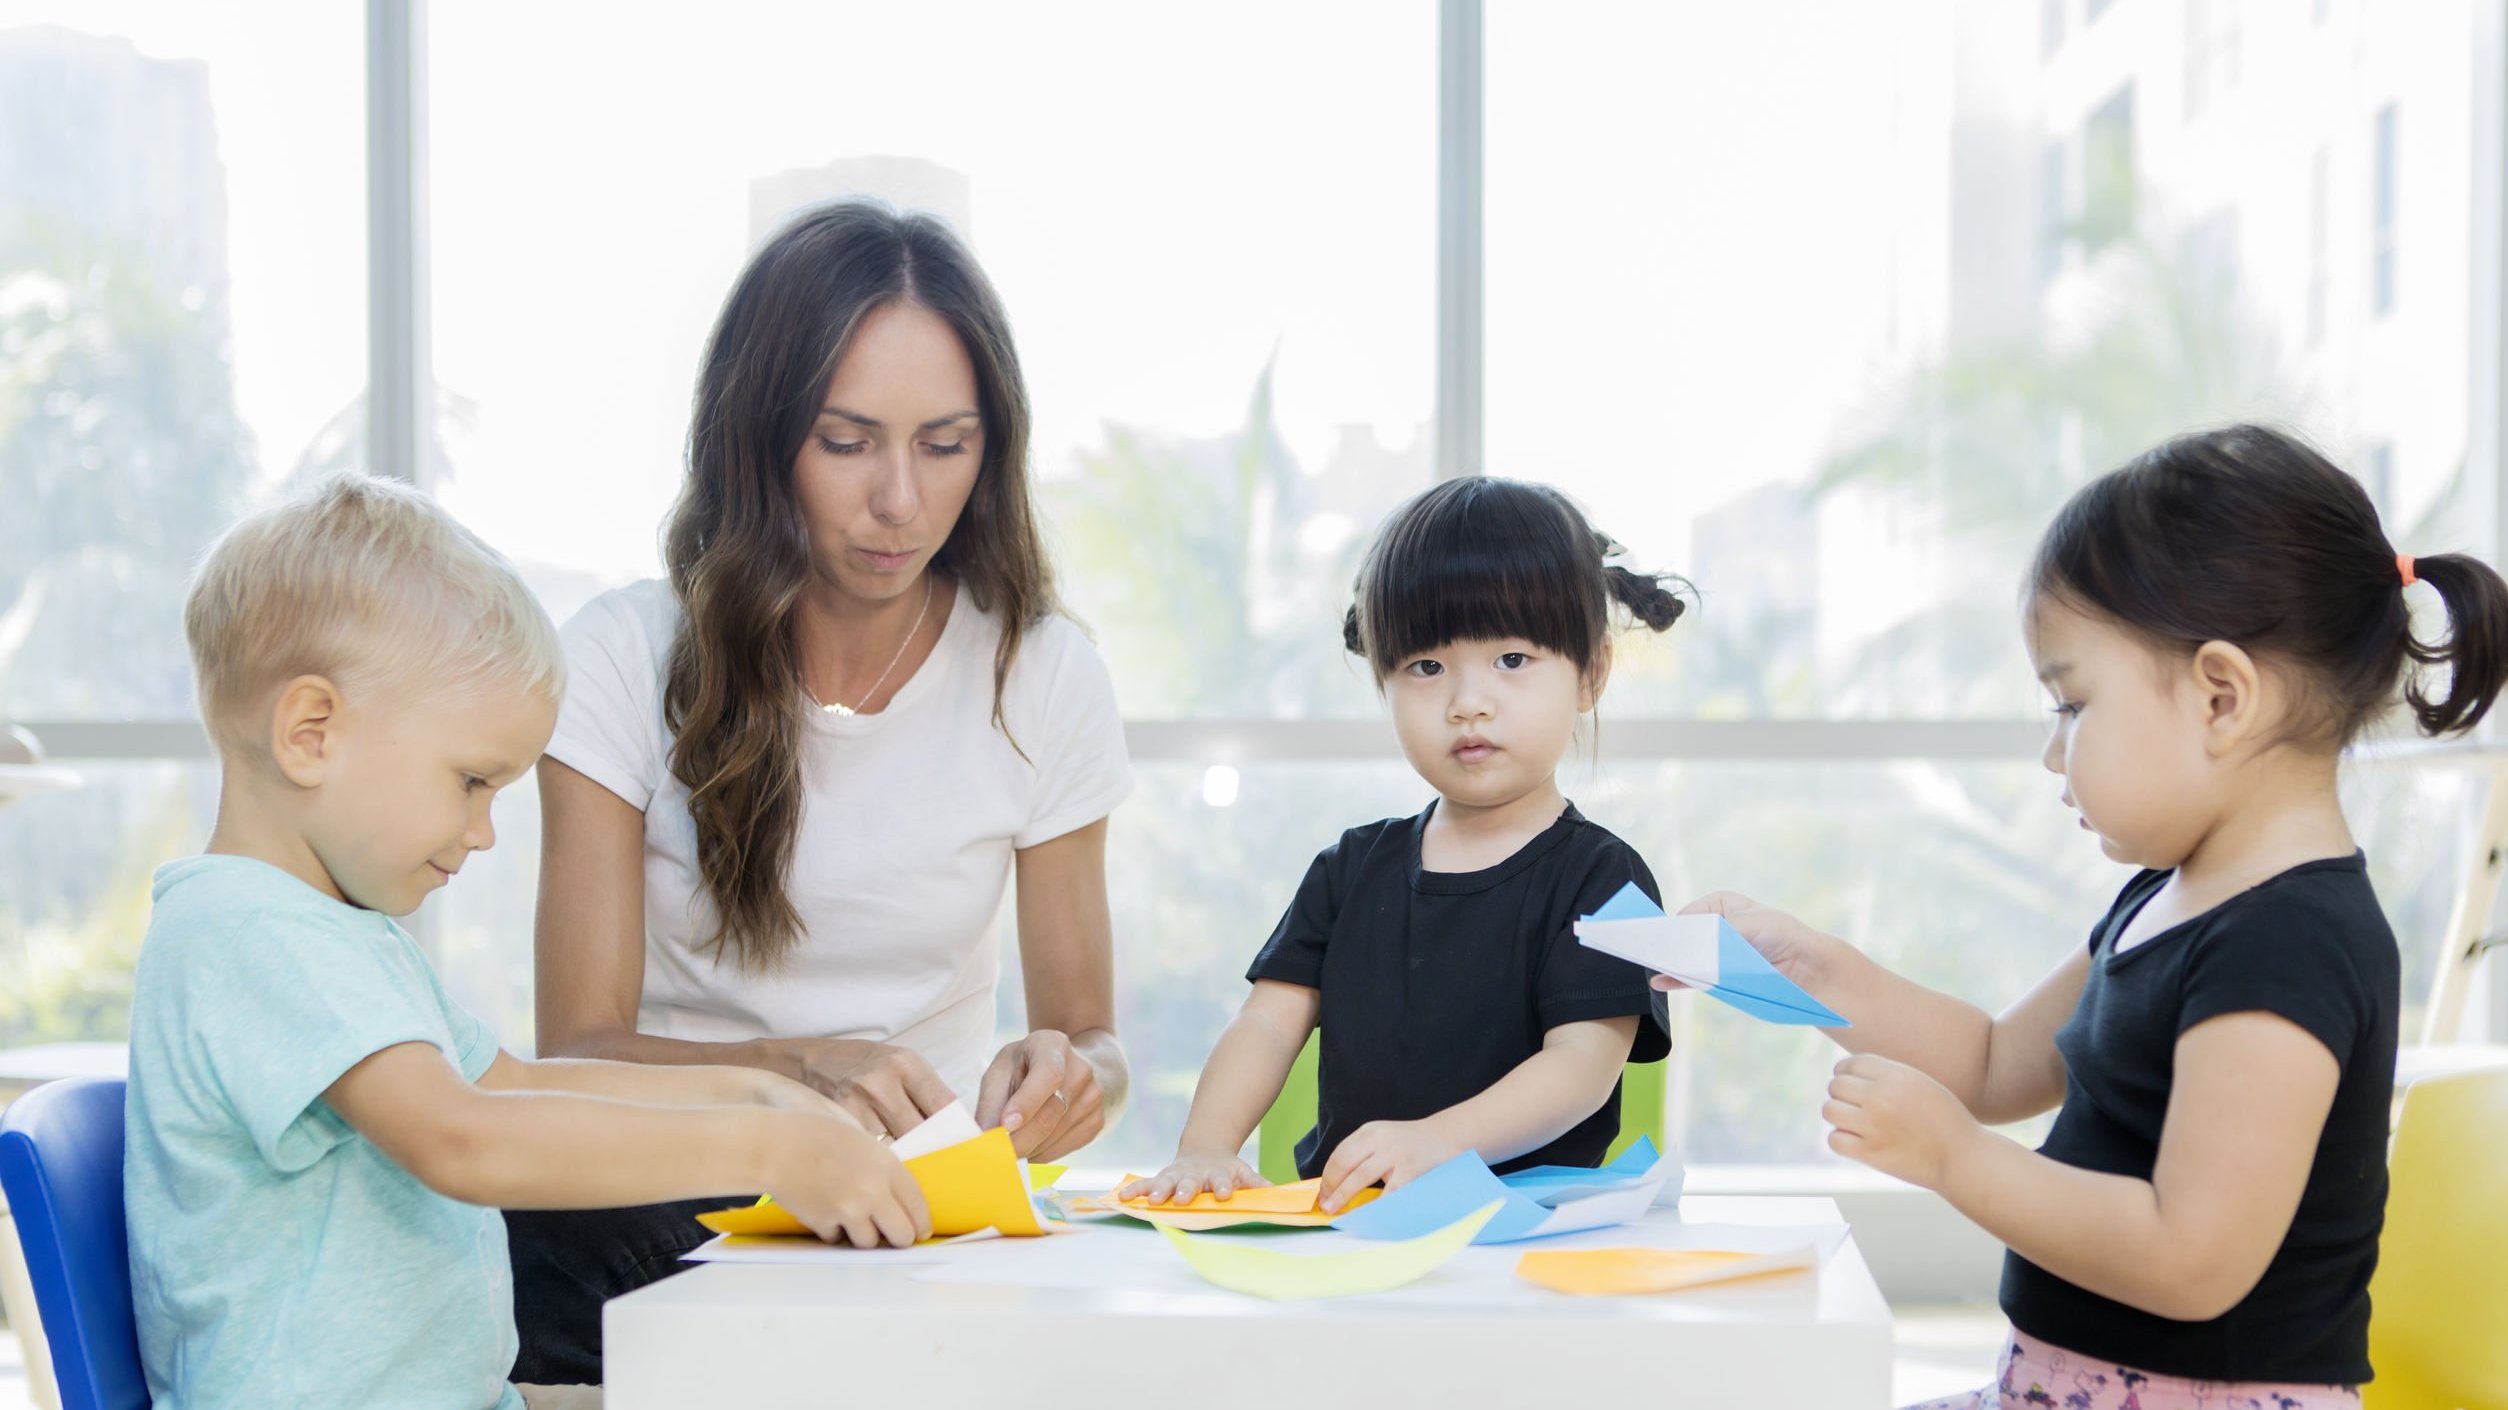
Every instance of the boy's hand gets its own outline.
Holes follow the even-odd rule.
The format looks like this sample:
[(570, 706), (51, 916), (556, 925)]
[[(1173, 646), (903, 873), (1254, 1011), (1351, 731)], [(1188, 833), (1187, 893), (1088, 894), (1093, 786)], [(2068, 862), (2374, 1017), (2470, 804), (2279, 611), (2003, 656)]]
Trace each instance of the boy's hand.
[(1983, 1130), (1951, 1091), (1915, 1068), (1868, 1054), (1855, 1054), (1837, 1063), (1821, 1115), (1833, 1128), (1827, 1142), (1833, 1151), (1925, 1188), (1940, 1189), (1946, 1168), (1959, 1149)]
[(1143, 1199), (1154, 1204), (1168, 1203), (1187, 1204), (1205, 1190), (1217, 1199), (1227, 1200), (1236, 1190), (1268, 1187), (1271, 1182), (1234, 1155), (1181, 1154), (1156, 1175), (1133, 1181), (1113, 1191), (1117, 1199)]
[(1368, 1187), (1381, 1182), (1391, 1191), (1460, 1153), (1466, 1148), (1443, 1131), (1433, 1118), (1414, 1121), (1377, 1121), (1361, 1126), (1338, 1145), (1322, 1173), (1322, 1210), (1337, 1213), (1349, 1200)]
[(930, 1217), (920, 1189), (898, 1160), (858, 1124), (825, 1114), (769, 1112), (770, 1174), (766, 1191), (823, 1240), (846, 1242), (858, 1247), (908, 1246), (931, 1235)]
[[(1722, 916), (1756, 951), (1789, 980), (1816, 995), (1822, 949), (1842, 942), (1812, 928), (1789, 913), (1761, 904), (1738, 892), (1718, 891), (1693, 901), (1679, 910), (1678, 915), (1713, 914)], [(1655, 989), (1668, 991), (1689, 987), (1668, 975), (1655, 974), (1650, 981)]]

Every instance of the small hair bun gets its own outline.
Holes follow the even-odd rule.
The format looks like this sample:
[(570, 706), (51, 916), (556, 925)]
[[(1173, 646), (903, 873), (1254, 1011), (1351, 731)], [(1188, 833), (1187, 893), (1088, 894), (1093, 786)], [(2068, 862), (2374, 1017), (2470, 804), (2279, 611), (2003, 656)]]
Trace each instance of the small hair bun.
[(1343, 645), (1350, 654), (1365, 656), (1365, 652), (1360, 629), (1360, 621), (1357, 607), (1354, 605), (1346, 611), (1342, 626)]
[(1613, 597), (1626, 607), (1636, 620), (1650, 630), (1659, 632), (1669, 629), (1685, 612), (1687, 604), (1670, 584), (1688, 585), (1677, 578), (1639, 573), (1618, 565), (1606, 565), (1604, 572)]

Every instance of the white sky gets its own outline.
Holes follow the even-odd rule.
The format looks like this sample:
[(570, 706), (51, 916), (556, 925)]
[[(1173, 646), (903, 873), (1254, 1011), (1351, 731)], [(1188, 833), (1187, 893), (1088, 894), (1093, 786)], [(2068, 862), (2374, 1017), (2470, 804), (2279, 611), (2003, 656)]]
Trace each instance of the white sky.
[[(541, 0), (432, 0), (429, 53), (434, 357), (438, 382), (479, 409), (445, 498), (514, 556), (622, 577), (656, 569), (655, 530), (675, 487), (695, 362), (719, 302), (750, 249), (749, 190), (754, 179), (858, 156), (920, 156), (968, 176), (973, 243), (1009, 302), (1038, 414), (1038, 466), (1055, 475), (1111, 421), (1206, 436), (1238, 426), (1259, 368), (1276, 355), (1279, 417), (1304, 465), (1319, 471), (1337, 425), (1363, 422), (1396, 447), (1423, 433), (1435, 394), (1436, 6), (1293, 0), (1252, 8), (1114, 0), (889, 4), (740, 0), (635, 13)], [(1645, 565), (1682, 566), (1696, 513), (1815, 467), (1847, 415), (1937, 330), (1944, 311), (1952, 0), (1788, 0), (1785, 4), (1491, 0), (1486, 31), (1487, 466), (1569, 487)], [(365, 380), (363, 8), (346, 0), (0, 0), (0, 27), (47, 22), (132, 38), (148, 55), (206, 63), (227, 182), (237, 396), (270, 471), (284, 470)]]
[[(620, 576), (653, 570), (654, 530), (674, 487), (694, 366), (715, 308), (748, 251), (751, 179), (859, 155), (920, 155), (970, 176), (975, 245), (1011, 307), (1039, 413), (1039, 463), (1051, 474), (1108, 419), (1199, 435), (1235, 427), (1260, 366), (1277, 349), (1281, 419), (1310, 471), (1342, 422), (1369, 423), (1398, 445), (1432, 418), (1435, 248), (1435, 10), (1432, 5), (1092, 6), (723, 4), (590, 22), (579, 5), (438, 0), (429, 7), (435, 368), (441, 383), (481, 408), (445, 497), (514, 555)], [(1757, 482), (1802, 473), (1870, 357), (1881, 275), (1872, 242), (1840, 221), (1884, 156), (1887, 73), (1864, 61), (1885, 26), (1875, 6), (1818, 5), (1831, 45), (1751, 5), (1613, 10), (1614, 46), (1586, 48), (1592, 29), (1493, 4), (1488, 30), (1489, 447), (1493, 469), (1554, 480), (1589, 498), (1610, 530), (1660, 561), (1687, 554), (1688, 515)], [(363, 56), (358, 5), (34, 4), (0, 2), (0, 25), (52, 19), (208, 65), (229, 189), (238, 400), (276, 471), (358, 390), (363, 374)], [(1800, 60), (1777, 71), (1730, 60), (1780, 43)]]

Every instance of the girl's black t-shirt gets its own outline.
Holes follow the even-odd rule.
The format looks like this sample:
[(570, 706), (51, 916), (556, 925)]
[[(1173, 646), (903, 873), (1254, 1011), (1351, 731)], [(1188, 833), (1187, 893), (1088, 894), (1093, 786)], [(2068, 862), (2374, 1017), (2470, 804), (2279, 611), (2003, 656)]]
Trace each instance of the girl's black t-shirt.
[[(1423, 871), (1419, 842), (1435, 807), (1354, 828), (1316, 856), (1292, 902), (1246, 976), (1298, 984), (1320, 990), (1318, 1123), (1295, 1148), (1300, 1177), (1313, 1178), (1348, 1134), (1374, 1120), (1418, 1120), (1478, 1095), (1541, 1049), (1546, 1030), (1572, 1021), (1637, 1016), (1641, 1019), (1631, 1061), (1657, 1061), (1669, 1052), (1644, 969), (1577, 943), (1572, 927), (1632, 880), (1660, 904), (1655, 881), (1636, 851), (1569, 805), (1552, 825), (1500, 864), (1467, 874)], [(1621, 1127), (1617, 1086), (1603, 1106), (1551, 1143), (1496, 1166), (1498, 1172), (1545, 1164), (1599, 1166)]]
[(2261, 1011), (2287, 1019), (2323, 1042), (2342, 1066), (2338, 1085), (2292, 1225), (2256, 1287), (2220, 1318), (2190, 1323), (2149, 1314), (2077, 1287), (2014, 1253), (2007, 1254), (2000, 1301), (2015, 1327), (2058, 1347), (2134, 1370), (2203, 1380), (2352, 1385), (2367, 1381), (2368, 1294), (2387, 1195), (2386, 1153), (2400, 1011), (2400, 961), (2396, 942), (2368, 881), (2364, 856), (2301, 864), (2120, 954), (2114, 940), (2170, 874), (2145, 870), (2128, 883), (2090, 938), (2091, 971), (2076, 1010), (2055, 1037), (2067, 1071), (2065, 1100), (2041, 1153), (2075, 1167), (2147, 1180), (2153, 1175), (2170, 1093), (2175, 1044), (2182, 1032), (2219, 1015)]

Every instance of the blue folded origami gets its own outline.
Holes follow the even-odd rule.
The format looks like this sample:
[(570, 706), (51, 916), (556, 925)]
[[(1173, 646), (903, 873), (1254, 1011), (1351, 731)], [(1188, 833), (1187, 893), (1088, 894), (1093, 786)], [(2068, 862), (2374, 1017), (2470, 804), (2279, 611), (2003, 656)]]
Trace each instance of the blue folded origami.
[(1756, 1018), (1775, 1023), (1829, 1027), (1850, 1027), (1846, 1019), (1818, 1001), (1768, 963), (1723, 917), (1711, 914), (1668, 916), (1634, 882), (1627, 884), (1598, 911), (1577, 921), (1575, 928), (1580, 944), (1676, 978)]
[(1335, 1229), (1362, 1237), (1387, 1240), (1411, 1239), (1453, 1223), (1456, 1219), (1493, 1203), (1499, 1208), (1471, 1239), (1474, 1244), (1504, 1243), (1625, 1223), (1638, 1218), (1661, 1198), (1665, 1186), (1678, 1171), (1678, 1162), (1663, 1162), (1650, 1141), (1642, 1137), (1616, 1160), (1600, 1169), (1544, 1165), (1498, 1177), (1475, 1151), (1459, 1154), (1408, 1183), (1346, 1213), (1332, 1222)]

